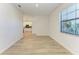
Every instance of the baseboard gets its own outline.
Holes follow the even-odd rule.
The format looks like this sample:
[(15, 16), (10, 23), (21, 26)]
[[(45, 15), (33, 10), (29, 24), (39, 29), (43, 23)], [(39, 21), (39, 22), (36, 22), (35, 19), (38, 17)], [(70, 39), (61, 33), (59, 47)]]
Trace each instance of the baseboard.
[(35, 34), (38, 36), (48, 36), (48, 34)]
[(48, 36), (52, 39), (53, 39), (66, 49), (73, 55), (76, 53), (67, 47), (61, 42), (55, 39), (54, 37), (50, 36)]
[(36, 36), (36, 33), (33, 33), (31, 34)]
[(13, 45), (18, 41), (22, 39), (23, 39), (23, 35), (21, 38), (17, 39), (9, 44), (8, 46), (1, 50), (0, 49), (0, 54), (1, 54)]

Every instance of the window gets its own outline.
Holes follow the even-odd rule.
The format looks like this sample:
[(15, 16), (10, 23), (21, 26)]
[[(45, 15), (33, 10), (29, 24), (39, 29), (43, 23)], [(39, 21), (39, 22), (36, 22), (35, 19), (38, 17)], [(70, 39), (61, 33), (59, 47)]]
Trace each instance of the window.
[(61, 12), (60, 11), (60, 16), (61, 28), (61, 32), (72, 34), (77, 35), (79, 35), (79, 4), (72, 4), (72, 5), (65, 9)]

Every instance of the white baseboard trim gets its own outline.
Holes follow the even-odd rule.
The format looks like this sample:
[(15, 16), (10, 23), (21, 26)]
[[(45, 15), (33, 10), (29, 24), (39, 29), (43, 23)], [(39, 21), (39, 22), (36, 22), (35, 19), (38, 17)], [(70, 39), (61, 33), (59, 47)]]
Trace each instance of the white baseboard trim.
[(53, 39), (65, 48), (73, 55), (75, 55), (75, 52), (70, 49), (65, 45), (61, 42), (55, 39), (54, 37), (50, 36), (49, 37)]
[(35, 34), (38, 36), (48, 36), (48, 34)]
[(17, 39), (9, 44), (8, 46), (1, 50), (0, 49), (0, 54), (1, 54), (13, 45), (18, 41), (22, 39), (24, 37), (22, 36), (21, 38)]
[(33, 35), (40, 36), (50, 36), (47, 34), (40, 34), (32, 33)]

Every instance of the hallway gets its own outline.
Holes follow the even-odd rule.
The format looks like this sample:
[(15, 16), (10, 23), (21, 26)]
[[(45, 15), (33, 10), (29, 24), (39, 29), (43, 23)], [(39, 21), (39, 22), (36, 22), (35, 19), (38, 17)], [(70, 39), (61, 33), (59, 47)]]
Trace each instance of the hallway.
[(64, 55), (62, 54), (67, 55), (72, 54), (64, 48), (54, 40), (47, 36), (40, 36), (32, 35), (32, 32), (31, 31), (27, 32), (27, 30), (24, 34), (24, 38), (15, 43), (15, 44), (3, 53), (3, 55), (7, 55), (5, 54), (12, 55), (51, 55), (49, 54), (54, 55)]

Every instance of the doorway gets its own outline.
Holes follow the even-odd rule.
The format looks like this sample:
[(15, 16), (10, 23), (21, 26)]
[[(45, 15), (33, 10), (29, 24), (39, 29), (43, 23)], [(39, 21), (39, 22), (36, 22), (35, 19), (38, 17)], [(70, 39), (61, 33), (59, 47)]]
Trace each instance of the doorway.
[(31, 21), (29, 22), (23, 22), (24, 32), (29, 31), (33, 32), (32, 31), (32, 22)]
[(32, 35), (32, 17), (30, 16), (24, 15), (23, 18), (23, 32), (31, 32)]

